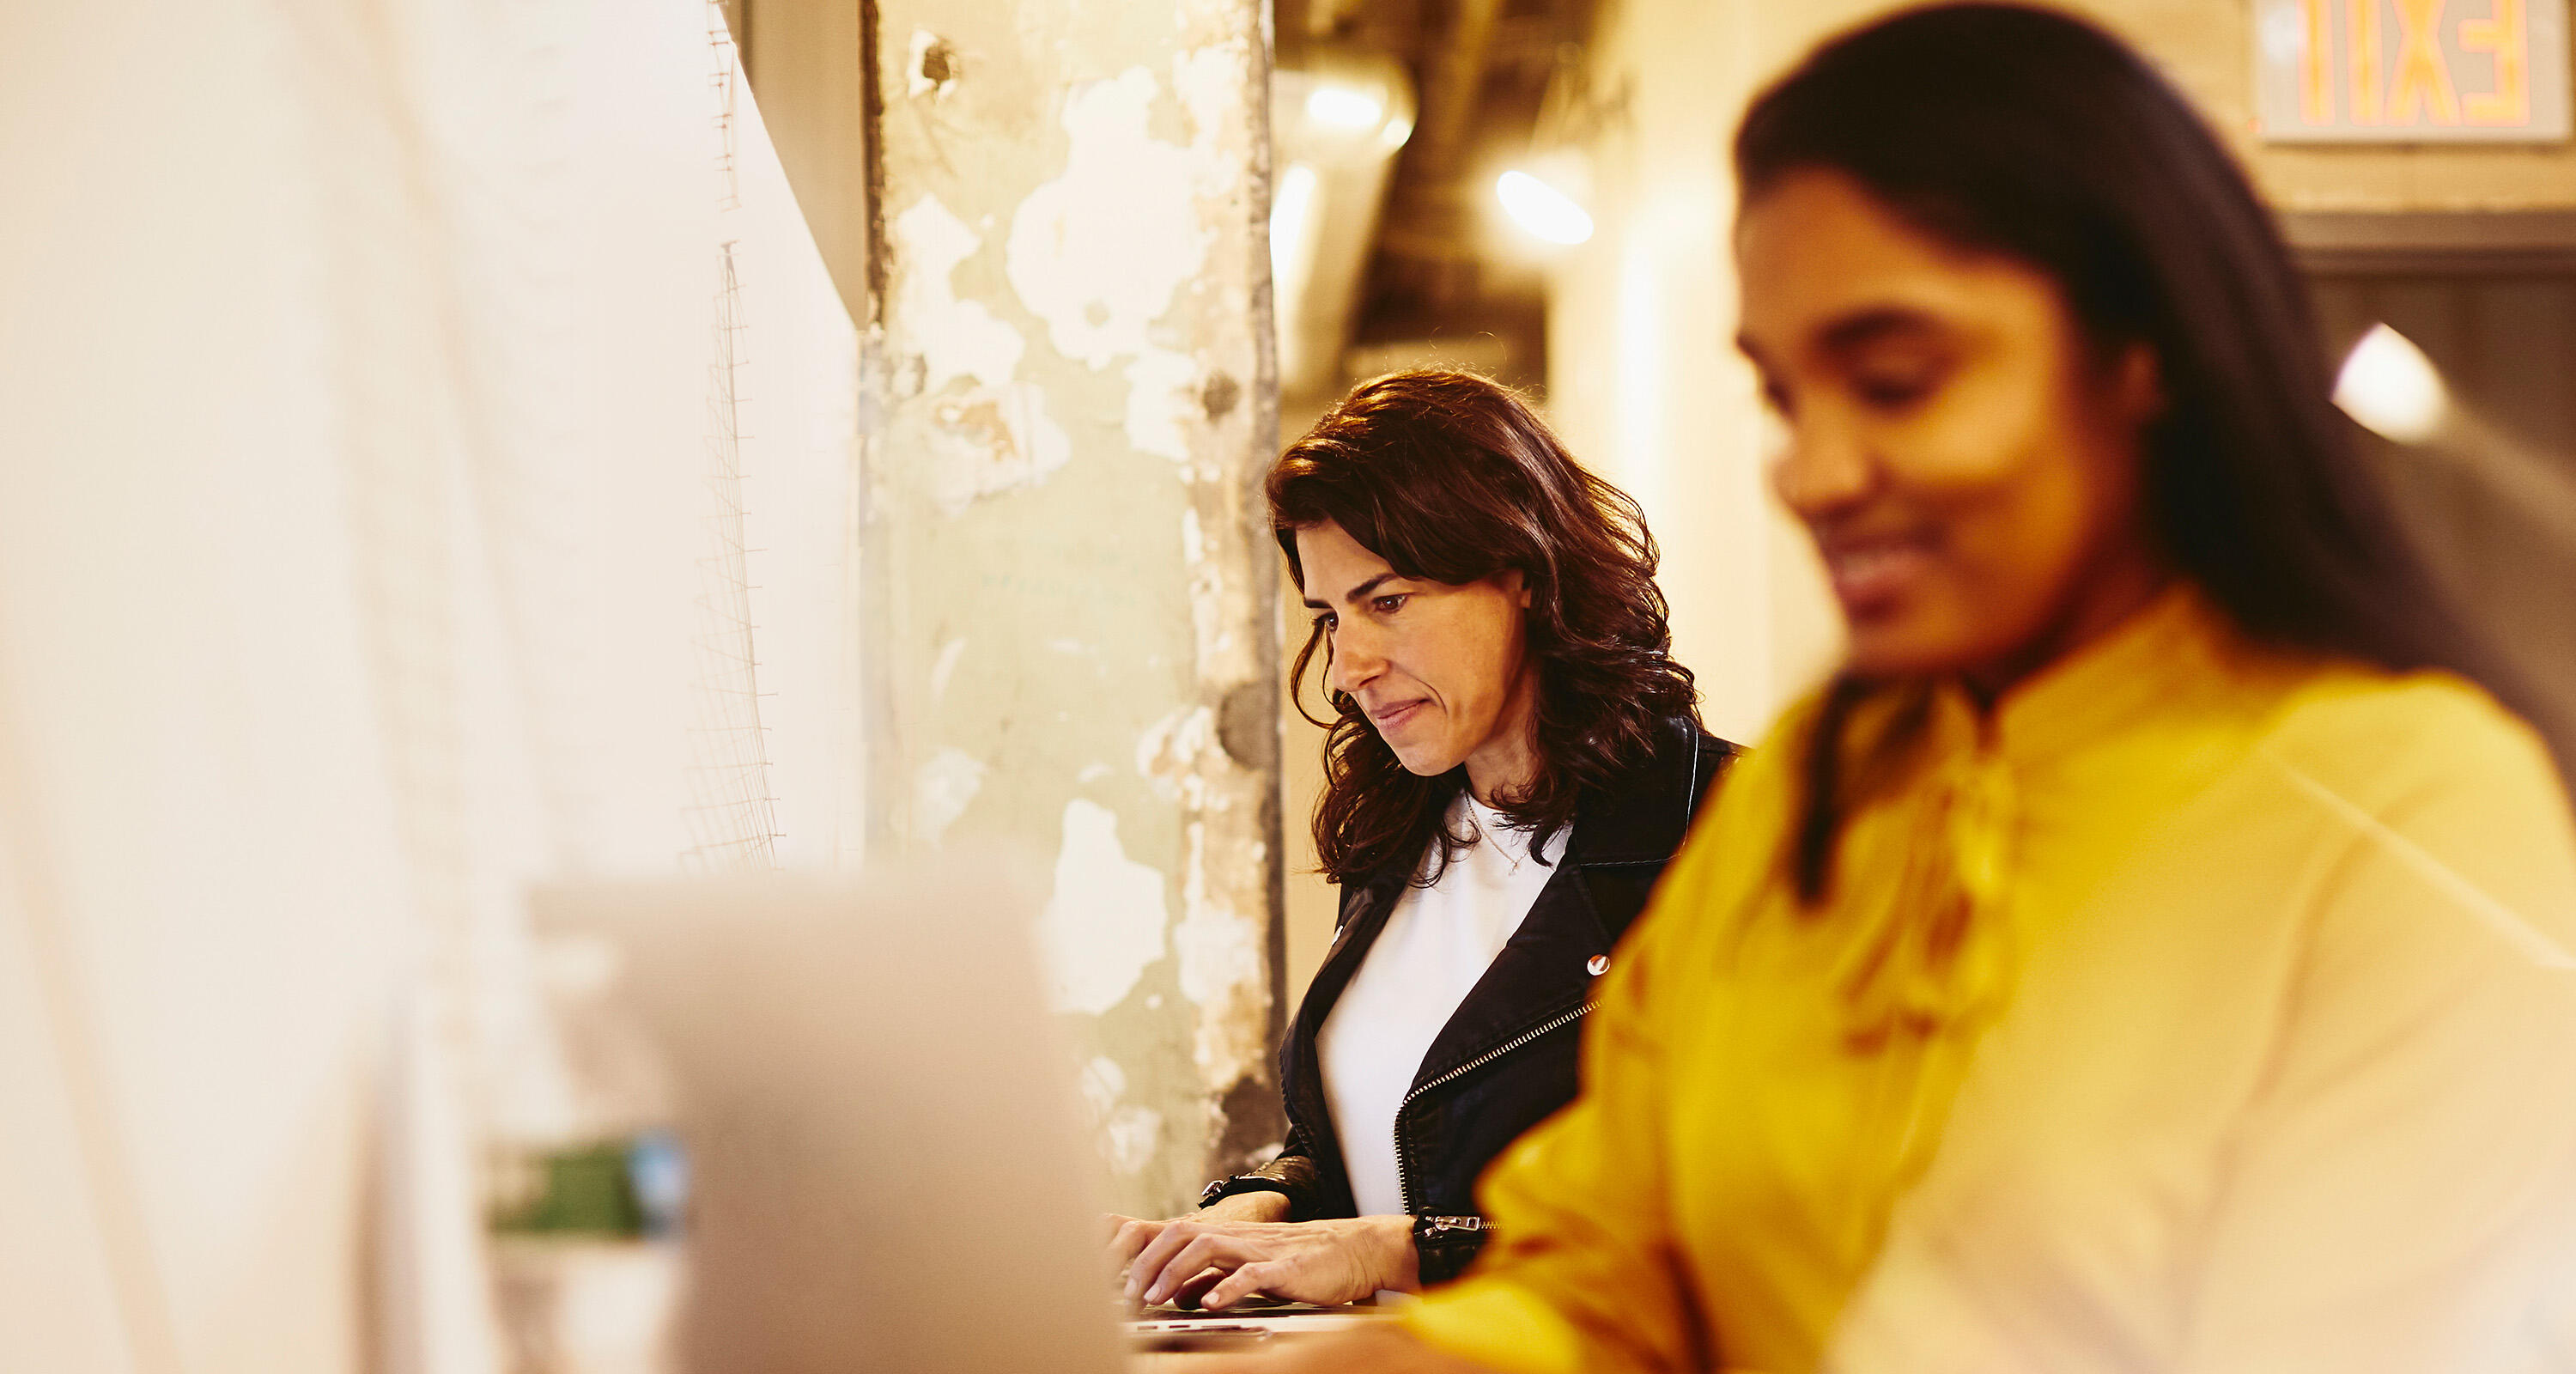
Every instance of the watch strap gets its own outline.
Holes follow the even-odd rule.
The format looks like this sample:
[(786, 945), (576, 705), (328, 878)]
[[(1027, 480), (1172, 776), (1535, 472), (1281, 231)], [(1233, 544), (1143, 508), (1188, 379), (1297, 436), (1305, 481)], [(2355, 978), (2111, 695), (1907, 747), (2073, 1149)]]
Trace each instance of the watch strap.
[(1200, 1195), (1198, 1206), (1203, 1208), (1230, 1196), (1266, 1191), (1290, 1195), (1292, 1190), (1285, 1181), (1265, 1174), (1249, 1173), (1211, 1182)]

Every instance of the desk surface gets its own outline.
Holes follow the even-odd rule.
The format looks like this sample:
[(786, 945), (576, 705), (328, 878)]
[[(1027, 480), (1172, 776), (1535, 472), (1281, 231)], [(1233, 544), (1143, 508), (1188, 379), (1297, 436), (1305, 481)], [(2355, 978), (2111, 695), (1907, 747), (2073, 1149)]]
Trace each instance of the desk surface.
[[(1275, 1314), (1247, 1313), (1240, 1316), (1209, 1315), (1180, 1317), (1161, 1316), (1128, 1323), (1132, 1351), (1129, 1368), (1137, 1374), (1187, 1374), (1221, 1354), (1254, 1354), (1274, 1347), (1276, 1342), (1339, 1331), (1387, 1319), (1391, 1313), (1368, 1307)], [(1142, 1347), (1153, 1334), (1199, 1332), (1214, 1338), (1204, 1350), (1154, 1352)], [(1225, 1338), (1232, 1333), (1245, 1333), (1237, 1344)], [(1262, 1337), (1251, 1337), (1246, 1329), (1270, 1333)]]

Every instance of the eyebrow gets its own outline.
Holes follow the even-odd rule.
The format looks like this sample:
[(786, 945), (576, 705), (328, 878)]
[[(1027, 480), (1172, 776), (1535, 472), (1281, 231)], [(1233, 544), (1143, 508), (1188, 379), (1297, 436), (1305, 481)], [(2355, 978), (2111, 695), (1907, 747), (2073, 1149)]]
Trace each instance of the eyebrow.
[[(1848, 353), (1891, 337), (1937, 332), (1940, 323), (1920, 310), (1897, 305), (1866, 306), (1830, 321), (1815, 332), (1817, 346), (1827, 353)], [(1736, 347), (1758, 366), (1768, 365), (1767, 355), (1752, 335), (1739, 332), (1735, 340)]]
[[(1357, 601), (1385, 582), (1398, 579), (1401, 575), (1391, 570), (1376, 575), (1351, 588), (1344, 596), (1344, 601)], [(1331, 610), (1330, 603), (1310, 597), (1303, 599), (1305, 608), (1320, 610)]]
[(1865, 308), (1831, 321), (1817, 332), (1818, 345), (1827, 352), (1846, 353), (1894, 336), (1930, 334), (1938, 331), (1939, 325), (1933, 318), (1918, 310), (1895, 306), (1878, 306)]

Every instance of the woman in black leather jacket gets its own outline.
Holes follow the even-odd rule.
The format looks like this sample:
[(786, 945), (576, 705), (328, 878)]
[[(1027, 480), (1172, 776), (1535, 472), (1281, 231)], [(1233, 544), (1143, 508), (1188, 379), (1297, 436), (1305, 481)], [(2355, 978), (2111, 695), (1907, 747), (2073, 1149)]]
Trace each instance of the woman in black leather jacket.
[(1265, 484), (1275, 531), (1315, 624), (1291, 680), (1325, 654), (1327, 786), (1313, 823), (1324, 872), (1343, 887), (1336, 940), (1301, 1003), (1279, 1062), (1291, 1133), (1279, 1156), (1254, 1172), (1210, 1184), (1198, 1213), (1164, 1222), (1120, 1218), (1110, 1247), (1134, 1299), (1225, 1306), (1249, 1294), (1332, 1303), (1454, 1278), (1484, 1243), (1472, 1187), (1489, 1160), (1576, 1094), (1578, 1033), (1590, 989), (1736, 748), (1699, 727), (1691, 673), (1670, 658), (1665, 602), (1652, 580), (1658, 554), (1634, 500), (1582, 470), (1512, 391), (1467, 373), (1400, 372), (1357, 388), (1282, 455)]

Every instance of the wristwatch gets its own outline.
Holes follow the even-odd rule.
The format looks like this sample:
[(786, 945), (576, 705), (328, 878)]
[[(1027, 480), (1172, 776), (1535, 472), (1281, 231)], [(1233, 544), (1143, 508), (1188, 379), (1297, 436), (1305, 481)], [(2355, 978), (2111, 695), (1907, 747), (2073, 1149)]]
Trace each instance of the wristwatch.
[(1198, 1206), (1204, 1208), (1229, 1196), (1267, 1191), (1288, 1195), (1290, 1191), (1285, 1182), (1267, 1175), (1251, 1173), (1211, 1182), (1200, 1195)]

